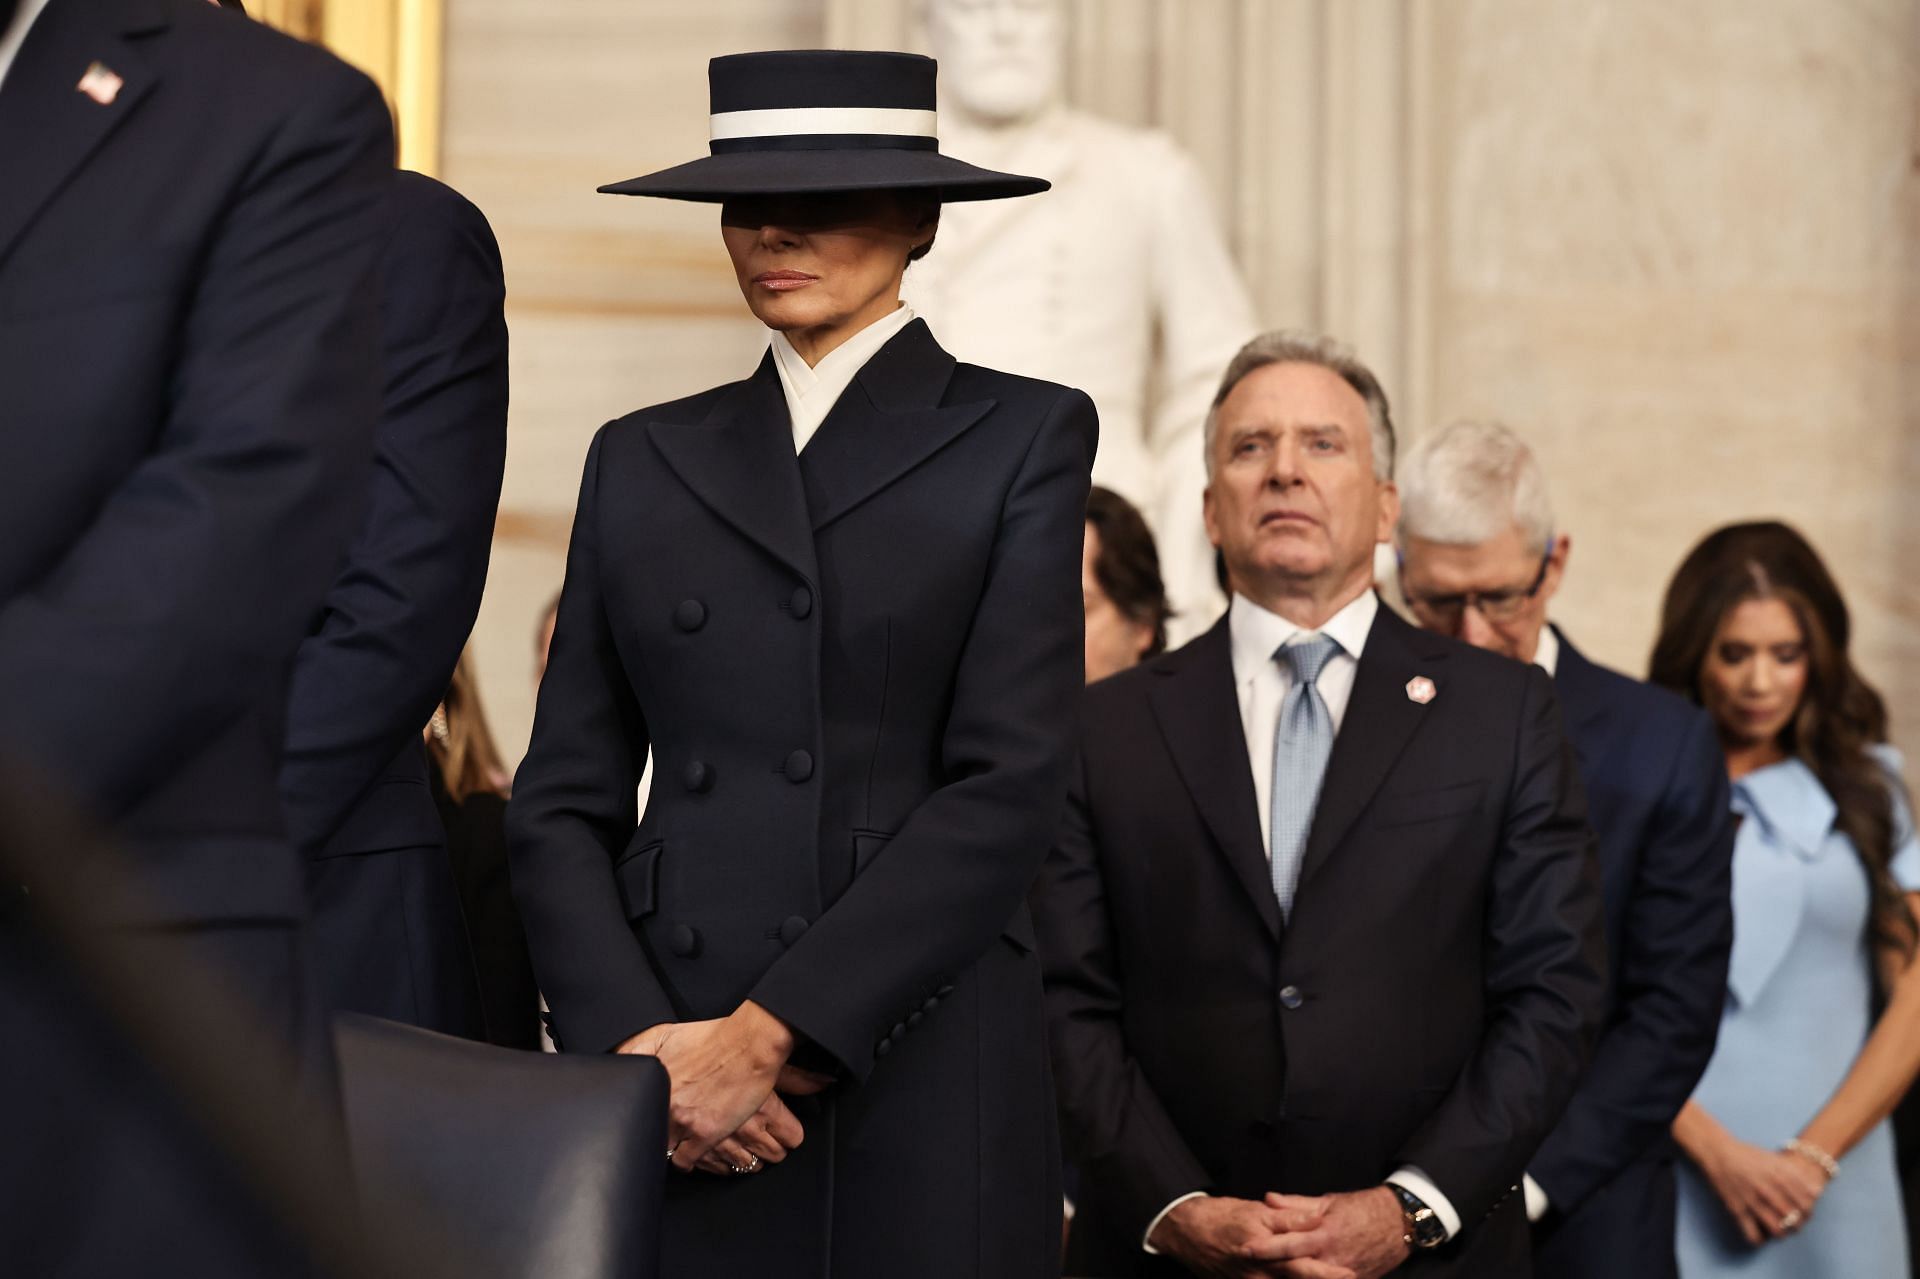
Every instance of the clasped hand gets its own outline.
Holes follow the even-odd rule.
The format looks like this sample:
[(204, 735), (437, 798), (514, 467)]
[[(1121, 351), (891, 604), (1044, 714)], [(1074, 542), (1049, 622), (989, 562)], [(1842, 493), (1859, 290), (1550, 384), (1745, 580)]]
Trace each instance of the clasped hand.
[(1255, 1276), (1290, 1276), (1299, 1279), (1377, 1279), (1402, 1263), (1408, 1255), (1402, 1213), (1390, 1189), (1377, 1189), (1316, 1197), (1269, 1194), (1259, 1201), (1214, 1197), (1192, 1199), (1175, 1207), (1155, 1230), (1152, 1243), (1195, 1274), (1243, 1279)]
[(1798, 1155), (1767, 1149), (1731, 1138), (1719, 1144), (1700, 1167), (1748, 1244), (1755, 1247), (1795, 1233), (1811, 1217), (1828, 1181), (1823, 1171)]
[(635, 1035), (616, 1049), (619, 1053), (655, 1056), (668, 1071), (670, 1082), (668, 1143), (675, 1168), (727, 1175), (780, 1163), (804, 1141), (804, 1129), (780, 1096), (811, 1095), (829, 1086), (832, 1080), (787, 1064), (794, 1045), (792, 1031), (761, 1007), (748, 1001), (728, 1017), (705, 1021), (659, 1024)]

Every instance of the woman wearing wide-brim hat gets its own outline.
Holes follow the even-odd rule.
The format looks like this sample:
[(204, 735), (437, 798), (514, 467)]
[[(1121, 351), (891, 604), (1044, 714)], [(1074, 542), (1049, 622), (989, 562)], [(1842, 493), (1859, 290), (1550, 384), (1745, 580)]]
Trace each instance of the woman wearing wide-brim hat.
[[(1083, 392), (957, 363), (897, 298), (904, 269), (932, 243), (941, 202), (1039, 193), (1046, 182), (972, 168), (937, 151), (932, 61), (890, 53), (773, 52), (714, 60), (711, 156), (603, 190), (722, 203), (722, 234), (750, 310), (773, 331), (770, 351), (748, 379), (629, 415), (604, 427), (590, 447), (549, 666), (509, 817), (514, 887), (562, 1049), (656, 1054), (674, 1081), (662, 1274), (678, 1276), (1043, 1276), (1057, 1273), (1059, 1183), (1039, 970), (1024, 893), (1046, 852), (1063, 802), (1082, 656), (1079, 556), (1097, 422)], [(650, 747), (656, 767), (650, 798), (636, 823), (635, 782)]]

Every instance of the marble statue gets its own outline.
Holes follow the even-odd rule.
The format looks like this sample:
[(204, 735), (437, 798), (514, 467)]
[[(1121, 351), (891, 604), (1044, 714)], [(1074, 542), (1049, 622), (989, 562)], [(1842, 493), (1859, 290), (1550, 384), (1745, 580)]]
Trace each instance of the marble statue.
[(925, 0), (923, 14), (932, 50), (941, 63), (940, 129), (943, 148), (991, 167), (1047, 177), (1053, 191), (1026, 200), (946, 207), (933, 252), (909, 271), (904, 292), (948, 349), (961, 359), (1081, 387), (1097, 402), (1102, 427), (1093, 481), (1121, 493), (1143, 511), (1156, 534), (1179, 642), (1210, 626), (1223, 606), (1200, 513), (1204, 474), (1202, 425), (1225, 364), (1258, 327), (1245, 285), (1230, 255), (1204, 179), (1194, 159), (1163, 133), (1124, 125), (1069, 107), (1062, 99), (1066, 24), (1061, 0)]

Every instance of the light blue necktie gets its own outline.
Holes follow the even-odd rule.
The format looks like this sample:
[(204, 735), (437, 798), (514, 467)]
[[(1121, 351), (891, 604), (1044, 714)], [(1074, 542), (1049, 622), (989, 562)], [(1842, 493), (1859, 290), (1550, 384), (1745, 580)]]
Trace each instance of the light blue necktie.
[(1289, 920), (1305, 848), (1334, 737), (1332, 717), (1315, 683), (1328, 662), (1341, 649), (1335, 640), (1317, 633), (1309, 633), (1275, 651), (1275, 660), (1289, 666), (1294, 677), (1282, 704), (1275, 731), (1270, 817), (1271, 877), (1283, 917)]

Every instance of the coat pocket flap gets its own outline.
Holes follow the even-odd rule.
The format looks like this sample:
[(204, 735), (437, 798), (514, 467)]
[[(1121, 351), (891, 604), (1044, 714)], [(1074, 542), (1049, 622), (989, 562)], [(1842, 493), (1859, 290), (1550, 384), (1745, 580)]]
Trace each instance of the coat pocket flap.
[(658, 864), (663, 845), (656, 839), (624, 857), (613, 869), (627, 919), (637, 920), (654, 912), (657, 906)]
[(1002, 934), (1004, 938), (1025, 953), (1033, 953), (1037, 948), (1037, 942), (1029, 906), (1022, 902)]
[(887, 844), (893, 836), (887, 833), (872, 831), (857, 831), (853, 833), (854, 875), (862, 873), (870, 863)]

